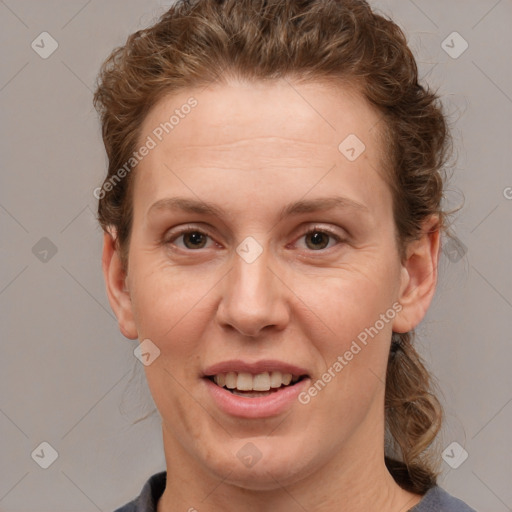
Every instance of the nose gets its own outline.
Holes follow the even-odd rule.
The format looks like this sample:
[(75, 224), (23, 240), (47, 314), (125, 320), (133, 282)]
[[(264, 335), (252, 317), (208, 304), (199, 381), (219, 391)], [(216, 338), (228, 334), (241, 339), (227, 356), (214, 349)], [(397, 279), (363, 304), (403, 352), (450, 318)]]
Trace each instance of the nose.
[(217, 320), (223, 328), (232, 328), (247, 337), (259, 337), (264, 329), (283, 330), (289, 321), (289, 300), (291, 292), (285, 283), (285, 279), (273, 268), (278, 266), (272, 264), (268, 248), (264, 250), (256, 260), (249, 263), (237, 254), (234, 255), (233, 268), (227, 274), (222, 282), (221, 291), (222, 296), (217, 311)]

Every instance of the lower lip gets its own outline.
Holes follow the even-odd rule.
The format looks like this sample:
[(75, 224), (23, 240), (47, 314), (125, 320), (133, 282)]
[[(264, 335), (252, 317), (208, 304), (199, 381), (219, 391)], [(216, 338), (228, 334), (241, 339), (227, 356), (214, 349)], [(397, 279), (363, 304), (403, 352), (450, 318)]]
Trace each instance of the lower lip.
[(208, 389), (214, 401), (221, 410), (230, 415), (242, 418), (265, 418), (277, 415), (287, 410), (294, 402), (298, 402), (298, 396), (302, 390), (306, 387), (310, 379), (305, 378), (294, 385), (281, 388), (277, 391), (266, 396), (258, 397), (244, 397), (233, 394), (225, 389), (218, 386), (208, 378), (204, 378)]

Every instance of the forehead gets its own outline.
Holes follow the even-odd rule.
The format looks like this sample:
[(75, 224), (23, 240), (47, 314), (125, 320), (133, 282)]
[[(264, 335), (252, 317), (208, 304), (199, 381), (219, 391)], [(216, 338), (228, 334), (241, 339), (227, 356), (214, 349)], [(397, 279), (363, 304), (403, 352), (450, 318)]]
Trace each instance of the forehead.
[[(372, 143), (378, 132), (375, 125), (379, 120), (379, 115), (353, 86), (335, 85), (325, 82), (297, 84), (285, 79), (267, 82), (237, 82), (221, 85), (211, 85), (203, 89), (192, 89), (188, 91), (181, 91), (163, 98), (154, 106), (144, 120), (141, 132), (141, 138), (153, 133), (157, 140), (160, 131), (168, 144), (176, 149), (185, 149), (192, 146), (191, 133), (204, 146), (241, 141), (249, 137), (287, 137), (299, 141), (331, 146), (350, 132)], [(163, 127), (167, 123), (167, 133)]]
[[(287, 176), (296, 184), (306, 180), (324, 175), (334, 166), (339, 173), (331, 173), (325, 181), (326, 187), (338, 177), (350, 181), (352, 175), (359, 183), (359, 188), (374, 189), (382, 168), (382, 146), (379, 135), (379, 115), (354, 88), (321, 83), (298, 84), (283, 79), (270, 82), (233, 83), (183, 91), (165, 97), (154, 106), (144, 120), (139, 141), (141, 145), (150, 138), (155, 146), (138, 165), (135, 175), (135, 200), (145, 204), (138, 205), (147, 211), (148, 204), (168, 195), (171, 185), (184, 188), (178, 177), (185, 177), (203, 190), (221, 189), (227, 178), (231, 187), (249, 185), (262, 188), (270, 185), (278, 173), (281, 181)], [(253, 171), (260, 171), (259, 179), (254, 179)], [(295, 193), (302, 193), (299, 185)]]

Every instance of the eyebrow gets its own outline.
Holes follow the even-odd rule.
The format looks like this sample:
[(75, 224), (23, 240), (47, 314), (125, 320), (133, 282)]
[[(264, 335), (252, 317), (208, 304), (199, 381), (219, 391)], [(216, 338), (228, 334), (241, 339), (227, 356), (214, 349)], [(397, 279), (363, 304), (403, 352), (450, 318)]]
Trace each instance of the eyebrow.
[[(367, 215), (371, 213), (368, 207), (349, 198), (338, 196), (332, 196), (328, 197), (307, 200), (301, 200), (287, 205), (282, 208), (279, 214), (279, 220), (289, 217), (305, 213), (327, 211), (335, 209), (353, 210)], [(172, 197), (162, 199), (155, 202), (148, 210), (148, 215), (160, 211), (171, 210), (180, 210), (184, 212), (205, 215), (216, 216), (220, 218), (224, 218), (228, 215), (225, 210), (219, 206), (209, 202), (183, 197)]]

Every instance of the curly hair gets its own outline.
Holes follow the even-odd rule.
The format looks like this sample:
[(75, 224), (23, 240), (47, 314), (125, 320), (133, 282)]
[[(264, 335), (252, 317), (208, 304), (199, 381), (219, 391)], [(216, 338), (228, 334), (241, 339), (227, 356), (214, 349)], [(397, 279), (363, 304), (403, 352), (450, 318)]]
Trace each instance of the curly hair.
[[(356, 0), (178, 0), (152, 27), (132, 33), (124, 46), (116, 48), (102, 65), (93, 102), (101, 118), (103, 140), (108, 157), (108, 172), (99, 198), (98, 219), (104, 231), (114, 227), (116, 242), (123, 264), (127, 263), (132, 217), (132, 193), (133, 173), (127, 172), (112, 187), (112, 178), (131, 157), (136, 147), (142, 123), (151, 108), (167, 94), (217, 83), (226, 83), (230, 77), (251, 81), (291, 78), (296, 80), (354, 86), (379, 113), (378, 132), (385, 144), (385, 178), (391, 190), (398, 248), (403, 262), (407, 243), (421, 237), (423, 221), (432, 215), (439, 216), (438, 229), (447, 232), (447, 213), (442, 207), (445, 167), (452, 141), (438, 93), (418, 83), (417, 65), (403, 32), (393, 21), (373, 11), (366, 1)], [(433, 442), (441, 426), (442, 408), (432, 389), (432, 380), (413, 344), (414, 331), (394, 334), (388, 361), (385, 397), (386, 425), (386, 465), (397, 483), (409, 491), (422, 494), (435, 484), (439, 471), (432, 454)]]

